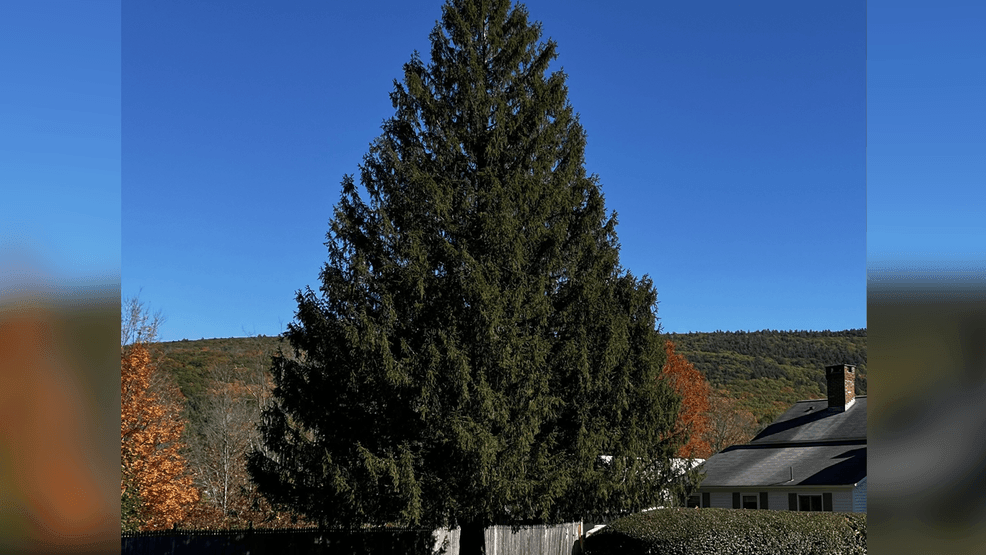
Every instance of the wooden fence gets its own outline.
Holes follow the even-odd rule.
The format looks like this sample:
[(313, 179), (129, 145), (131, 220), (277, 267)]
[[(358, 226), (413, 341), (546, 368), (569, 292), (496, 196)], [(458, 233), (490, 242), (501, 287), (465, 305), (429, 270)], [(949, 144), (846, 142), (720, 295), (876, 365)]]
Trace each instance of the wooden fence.
[[(422, 530), (422, 529), (391, 529), (327, 530), (310, 529), (209, 531), (177, 530), (124, 534), (121, 539), (121, 555), (231, 555), (242, 554), (259, 555), (289, 553), (304, 555), (458, 555), (459, 529)], [(583, 525), (579, 522), (556, 525), (539, 525), (514, 528), (510, 526), (496, 526), (485, 529), (485, 535), (488, 555), (571, 555), (580, 553), (579, 540)]]
[[(486, 543), (487, 555), (570, 555), (581, 552), (577, 546), (582, 530), (582, 522), (574, 522), (556, 525), (544, 525), (524, 526), (516, 529), (510, 526), (501, 525), (488, 528), (484, 532)], [(451, 530), (442, 529), (435, 531), (436, 549), (447, 545), (444, 555), (458, 555), (459, 528)]]

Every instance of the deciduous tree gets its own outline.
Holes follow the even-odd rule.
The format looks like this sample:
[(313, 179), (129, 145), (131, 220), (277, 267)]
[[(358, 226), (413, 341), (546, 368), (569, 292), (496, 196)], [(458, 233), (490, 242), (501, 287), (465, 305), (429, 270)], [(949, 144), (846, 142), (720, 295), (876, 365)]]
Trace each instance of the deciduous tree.
[[(158, 529), (167, 528), (182, 520), (191, 505), (199, 499), (199, 493), (192, 485), (192, 477), (187, 473), (185, 460), (181, 453), (181, 437), (184, 426), (181, 416), (180, 394), (176, 387), (156, 372), (146, 345), (142, 341), (121, 346), (121, 496), (122, 522), (124, 529)], [(136, 337), (141, 340), (153, 339), (153, 328), (144, 328), (144, 332)], [(126, 302), (122, 327), (134, 324), (127, 321)], [(142, 315), (144, 311), (138, 310), (135, 314)]]
[(666, 362), (663, 371), (663, 377), (682, 398), (682, 401), (674, 433), (679, 435), (684, 443), (675, 456), (683, 458), (708, 458), (712, 453), (707, 440), (710, 387), (704, 377), (684, 356), (675, 352), (675, 344), (670, 340), (665, 341)]
[(709, 446), (712, 455), (730, 446), (746, 443), (758, 433), (758, 422), (752, 413), (741, 408), (736, 400), (730, 396), (726, 390), (719, 390), (712, 393), (709, 404), (710, 408), (707, 419), (708, 425), (704, 438)]
[(123, 300), (121, 304), (121, 346), (127, 346), (137, 344), (146, 344), (156, 341), (158, 330), (164, 319), (160, 311), (151, 313), (146, 305), (136, 295)]
[(211, 525), (222, 525), (222, 521), (249, 511), (251, 503), (250, 494), (252, 487), (247, 475), (245, 455), (260, 443), (256, 426), (259, 421), (261, 408), (259, 400), (264, 394), (261, 390), (262, 385), (248, 382), (254, 375), (248, 370), (226, 365), (218, 365), (210, 368), (208, 392), (200, 406), (200, 423), (190, 435), (190, 464), (195, 469), (196, 483), (209, 502), (218, 508), (221, 522), (212, 522)]
[(328, 235), (328, 257), (317, 293), (309, 288), (298, 293), (296, 318), (285, 334), (293, 352), (273, 359), (274, 401), (264, 414), (261, 430), (267, 451), (254, 451), (249, 468), (261, 492), (323, 523), (394, 522), (462, 526), (462, 553), (483, 551), (482, 528), (501, 518), (557, 520), (652, 507), (673, 474), (670, 460), (680, 446), (671, 432), (679, 410), (679, 398), (659, 376), (665, 359), (656, 328), (656, 292), (650, 279), (635, 277), (620, 267), (615, 215), (607, 214), (598, 178), (584, 169), (585, 134), (568, 100), (564, 73), (548, 71), (557, 49), (553, 41), (540, 42), (541, 25), (529, 22), (526, 10), (505, 0), (450, 0), (432, 34), (431, 63), (413, 55), (391, 96), (395, 111), (363, 160), (359, 186), (347, 175)]

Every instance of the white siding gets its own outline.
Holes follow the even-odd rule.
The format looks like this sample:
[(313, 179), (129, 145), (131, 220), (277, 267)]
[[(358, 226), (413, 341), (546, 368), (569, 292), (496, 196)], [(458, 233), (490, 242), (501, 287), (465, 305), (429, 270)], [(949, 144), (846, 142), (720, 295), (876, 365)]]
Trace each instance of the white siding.
[(852, 492), (850, 491), (835, 491), (833, 494), (833, 512), (852, 512), (853, 503)]
[(867, 510), (866, 504), (867, 488), (867, 481), (865, 476), (854, 489), (852, 494), (853, 498), (853, 512), (866, 512)]

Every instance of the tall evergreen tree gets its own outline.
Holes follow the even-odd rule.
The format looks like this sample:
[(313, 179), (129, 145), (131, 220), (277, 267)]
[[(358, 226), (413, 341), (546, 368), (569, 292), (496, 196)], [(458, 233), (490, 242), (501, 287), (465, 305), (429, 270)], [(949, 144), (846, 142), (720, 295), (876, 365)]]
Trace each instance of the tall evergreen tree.
[(262, 493), (323, 523), (390, 522), (461, 526), (464, 551), (482, 552), (482, 528), (498, 520), (556, 520), (651, 507), (671, 478), (670, 459), (681, 444), (672, 434), (680, 400), (659, 376), (664, 362), (663, 344), (655, 331), (656, 292), (649, 278), (638, 279), (620, 267), (615, 215), (607, 215), (597, 176), (587, 176), (584, 166), (585, 134), (568, 100), (564, 72), (548, 72), (557, 50), (554, 41), (540, 42), (541, 24), (529, 22), (525, 8), (505, 0), (449, 0), (431, 36), (431, 63), (413, 55), (391, 97), (395, 110), (359, 167), (362, 193), (351, 176), (345, 177), (326, 243), (329, 255), (318, 292), (307, 289), (297, 294), (298, 312), (284, 335), (293, 350), (274, 359), (275, 403), (264, 412), (261, 430), (265, 447), (251, 454), (249, 468)]

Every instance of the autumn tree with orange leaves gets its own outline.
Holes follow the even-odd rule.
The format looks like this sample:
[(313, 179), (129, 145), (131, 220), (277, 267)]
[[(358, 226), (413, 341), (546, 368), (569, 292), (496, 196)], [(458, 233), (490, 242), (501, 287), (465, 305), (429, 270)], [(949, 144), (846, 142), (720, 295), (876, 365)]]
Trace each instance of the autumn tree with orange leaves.
[(180, 393), (174, 385), (166, 382), (156, 371), (144, 341), (152, 338), (154, 329), (146, 327), (146, 313), (138, 301), (130, 300), (124, 304), (121, 341), (126, 341), (128, 328), (134, 330), (134, 321), (127, 322), (127, 309), (131, 307), (130, 316), (145, 317), (144, 324), (137, 322), (136, 328), (142, 331), (136, 335), (137, 342), (121, 346), (121, 492), (122, 524), (125, 530), (138, 528), (144, 530), (165, 529), (182, 520), (191, 506), (199, 500), (199, 492), (192, 486), (192, 478), (187, 472), (185, 459), (180, 452), (182, 446), (181, 437), (184, 427), (181, 415)]
[(682, 398), (682, 402), (674, 433), (688, 439), (675, 455), (681, 458), (708, 458), (713, 453), (707, 440), (710, 387), (702, 375), (683, 355), (675, 353), (675, 344), (667, 339), (665, 346), (667, 361), (663, 369), (663, 377)]

